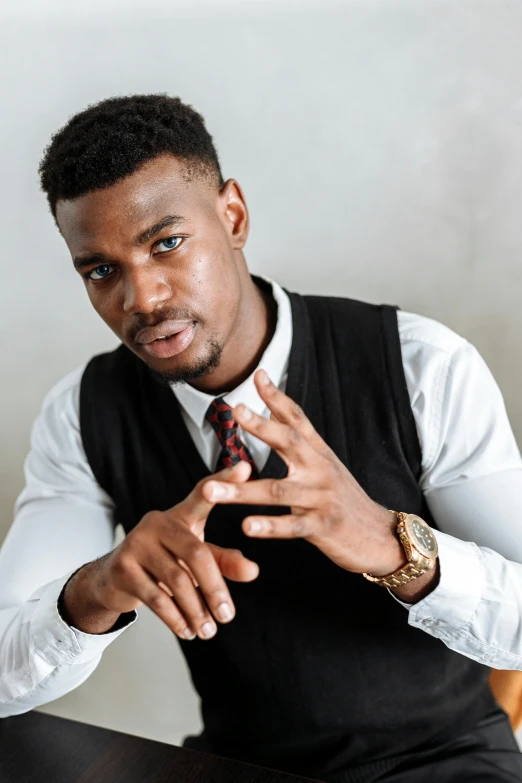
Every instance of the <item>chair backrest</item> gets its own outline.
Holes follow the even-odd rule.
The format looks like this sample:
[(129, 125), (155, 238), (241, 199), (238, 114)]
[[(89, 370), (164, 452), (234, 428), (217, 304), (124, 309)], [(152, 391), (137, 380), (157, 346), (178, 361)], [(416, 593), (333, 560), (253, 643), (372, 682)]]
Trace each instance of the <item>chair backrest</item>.
[(514, 732), (519, 728), (522, 722), (522, 671), (506, 670), (492, 670), (490, 677), (490, 685), (493, 693), (498, 703), (505, 711), (508, 715)]

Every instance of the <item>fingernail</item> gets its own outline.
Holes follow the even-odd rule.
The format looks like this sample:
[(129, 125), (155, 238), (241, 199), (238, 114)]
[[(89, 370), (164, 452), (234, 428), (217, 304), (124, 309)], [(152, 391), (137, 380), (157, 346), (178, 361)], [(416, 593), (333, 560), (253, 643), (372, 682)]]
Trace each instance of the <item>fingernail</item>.
[(247, 421), (251, 419), (253, 414), (252, 413), (247, 407), (243, 407), (241, 411), (241, 416), (243, 420)]
[(227, 621), (232, 619), (233, 615), (233, 611), (228, 603), (224, 602), (216, 608), (216, 615), (219, 620), (223, 621)]
[(196, 636), (196, 634), (192, 632), (189, 628), (187, 628), (183, 631), (182, 635), (184, 639), (190, 640), (194, 639)]
[(270, 380), (267, 374), (264, 370), (260, 370), (259, 373), (259, 379), (260, 383), (264, 385), (268, 385), (270, 382)]
[(212, 489), (211, 496), (213, 500), (220, 499), (227, 497), (228, 491), (226, 487), (222, 485), (215, 485)]
[(263, 528), (263, 524), (259, 521), (252, 521), (249, 526), (249, 531), (252, 533), (256, 533), (260, 532)]
[(206, 639), (211, 638), (216, 633), (216, 629), (214, 625), (210, 622), (206, 622), (201, 628), (200, 632), (202, 637)]

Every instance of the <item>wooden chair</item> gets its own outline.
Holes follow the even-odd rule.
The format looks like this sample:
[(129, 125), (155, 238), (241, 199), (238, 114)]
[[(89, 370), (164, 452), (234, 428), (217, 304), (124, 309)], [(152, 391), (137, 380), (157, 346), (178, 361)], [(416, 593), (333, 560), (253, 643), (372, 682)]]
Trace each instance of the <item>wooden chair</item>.
[(519, 728), (522, 722), (522, 671), (514, 671), (492, 670), (490, 677), (490, 685), (493, 693), (498, 703), (508, 715), (514, 732)]

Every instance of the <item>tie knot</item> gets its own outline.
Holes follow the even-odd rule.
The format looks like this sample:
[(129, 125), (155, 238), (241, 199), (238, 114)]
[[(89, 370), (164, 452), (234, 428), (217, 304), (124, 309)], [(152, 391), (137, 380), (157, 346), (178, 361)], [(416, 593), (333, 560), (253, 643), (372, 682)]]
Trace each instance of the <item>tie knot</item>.
[(205, 415), (206, 420), (210, 422), (221, 443), (225, 443), (235, 436), (238, 428), (238, 424), (234, 419), (232, 413), (232, 407), (226, 403), (222, 397), (212, 401)]

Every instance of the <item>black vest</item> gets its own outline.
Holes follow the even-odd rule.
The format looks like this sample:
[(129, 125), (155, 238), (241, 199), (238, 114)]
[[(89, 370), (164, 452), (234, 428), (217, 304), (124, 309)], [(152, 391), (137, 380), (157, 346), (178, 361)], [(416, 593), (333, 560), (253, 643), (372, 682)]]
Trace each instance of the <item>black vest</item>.
[[(337, 783), (370, 781), (395, 765), (416, 748), (433, 744), (468, 730), (495, 705), (488, 684), (489, 669), (449, 649), (440, 641), (408, 625), (407, 611), (385, 590), (337, 566), (305, 540), (257, 540), (246, 537), (239, 528), (243, 517), (256, 512), (255, 507), (215, 506), (207, 522), (206, 539), (222, 546), (238, 548), (260, 565), (260, 577), (250, 585), (228, 582), (238, 615), (210, 641), (180, 642), (200, 698), (205, 729), (201, 738), (188, 737), (184, 744), (253, 763)], [(434, 525), (419, 485), (421, 454), (402, 365), (396, 308), (368, 304), (348, 299), (304, 296), (289, 292), (294, 330), (286, 393), (300, 404), (318, 431), (373, 499), (387, 507), (416, 513)], [(122, 344), (114, 351), (96, 356), (87, 365), (80, 387), (80, 420), (83, 445), (97, 481), (115, 501), (115, 518), (128, 533), (150, 509), (167, 509), (183, 499), (208, 472), (184, 424), (175, 395), (169, 387), (156, 383), (145, 363)], [(285, 477), (287, 467), (273, 451), (260, 477)], [(287, 508), (270, 509), (269, 513), (289, 513)]]

